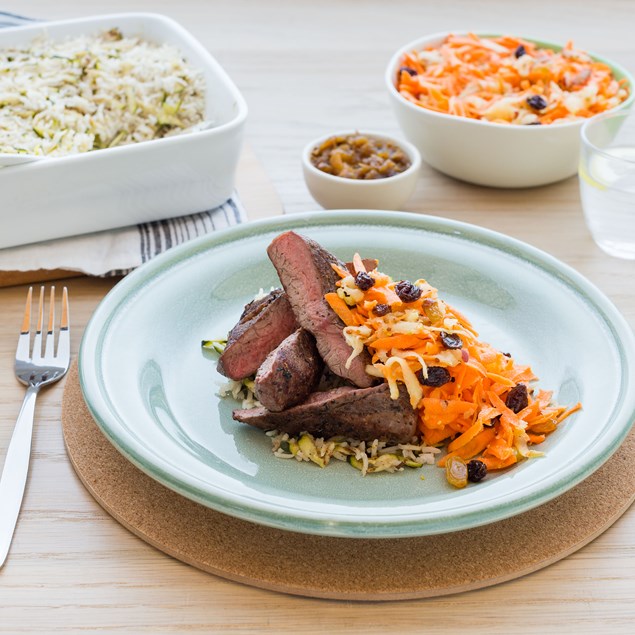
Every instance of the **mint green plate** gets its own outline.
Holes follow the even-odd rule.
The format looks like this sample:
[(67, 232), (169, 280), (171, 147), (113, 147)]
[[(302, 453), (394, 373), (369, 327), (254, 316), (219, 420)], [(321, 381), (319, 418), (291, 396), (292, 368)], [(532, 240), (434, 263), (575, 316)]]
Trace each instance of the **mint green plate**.
[[(99, 305), (84, 334), (79, 359), (81, 384), (86, 403), (104, 434), (132, 462), (156, 480), (183, 495), (222, 512), (262, 524), (300, 532), (349, 537), (401, 537), (454, 531), (493, 522), (523, 512), (563, 493), (597, 469), (623, 441), (635, 416), (634, 338), (631, 329), (607, 298), (584, 278), (556, 259), (514, 239), (474, 226), (431, 217), (395, 212), (346, 211), (303, 214), (236, 227), (177, 247), (140, 268), (117, 285)], [(222, 378), (216, 373), (214, 356), (201, 350), (200, 340), (224, 336), (258, 289), (278, 284), (265, 250), (272, 237), (290, 228), (312, 237), (346, 260), (357, 250), (364, 256), (380, 258), (380, 267), (395, 278), (425, 278), (440, 289), (442, 297), (469, 316), (483, 339), (533, 367), (543, 388), (553, 389), (556, 401), (566, 405), (582, 401), (584, 409), (569, 418), (542, 446), (547, 456), (527, 461), (510, 471), (490, 474), (484, 482), (457, 491), (446, 484), (444, 471), (434, 466), (398, 473), (365, 476), (336, 460), (326, 468), (273, 457), (267, 436), (230, 418), (236, 403), (215, 395)]]

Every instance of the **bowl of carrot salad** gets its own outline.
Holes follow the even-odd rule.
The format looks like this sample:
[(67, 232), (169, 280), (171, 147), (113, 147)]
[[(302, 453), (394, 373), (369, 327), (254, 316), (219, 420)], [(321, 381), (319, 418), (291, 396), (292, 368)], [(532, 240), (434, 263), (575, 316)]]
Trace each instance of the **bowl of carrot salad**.
[(610, 110), (629, 108), (633, 102), (633, 80), (630, 74), (617, 64), (574, 47), (572, 42), (560, 45), (507, 35), (486, 35), (470, 33), (445, 33), (426, 37), (405, 46), (394, 55), (387, 70), (386, 79), (394, 110), (405, 135), (420, 151), (425, 161), (435, 168), (453, 177), (483, 185), (499, 187), (529, 187), (557, 181), (575, 174), (578, 162), (580, 126), (589, 118)]

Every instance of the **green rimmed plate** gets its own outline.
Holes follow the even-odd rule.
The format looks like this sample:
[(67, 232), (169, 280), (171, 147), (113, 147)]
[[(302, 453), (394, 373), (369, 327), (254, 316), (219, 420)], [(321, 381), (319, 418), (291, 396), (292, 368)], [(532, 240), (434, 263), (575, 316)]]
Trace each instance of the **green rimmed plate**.
[[(345, 211), (305, 214), (255, 223), (212, 234), (172, 250), (143, 266), (116, 286), (98, 307), (84, 334), (79, 357), (80, 379), (85, 400), (102, 431), (123, 454), (149, 475), (170, 488), (205, 505), (248, 520), (293, 531), (338, 536), (386, 538), (449, 532), (496, 521), (535, 507), (574, 486), (600, 466), (623, 441), (635, 417), (634, 367), (635, 343), (631, 329), (607, 298), (583, 277), (551, 256), (513, 239), (478, 227), (442, 219), (396, 212)], [(363, 476), (349, 466), (333, 461), (325, 470), (311, 464), (274, 458), (269, 440), (262, 432), (231, 420), (232, 400), (220, 400), (215, 393), (224, 379), (216, 373), (214, 356), (201, 351), (200, 340), (224, 336), (257, 290), (278, 284), (265, 250), (272, 237), (290, 228), (312, 237), (345, 260), (355, 251), (380, 259), (380, 267), (397, 278), (423, 277), (440, 289), (441, 296), (471, 318), (482, 338), (534, 368), (542, 387), (554, 390), (555, 400), (566, 405), (581, 401), (585, 408), (568, 419), (541, 447), (547, 456), (527, 461), (510, 471), (489, 475), (485, 482), (458, 491), (447, 485), (443, 471), (433, 466), (398, 473)]]

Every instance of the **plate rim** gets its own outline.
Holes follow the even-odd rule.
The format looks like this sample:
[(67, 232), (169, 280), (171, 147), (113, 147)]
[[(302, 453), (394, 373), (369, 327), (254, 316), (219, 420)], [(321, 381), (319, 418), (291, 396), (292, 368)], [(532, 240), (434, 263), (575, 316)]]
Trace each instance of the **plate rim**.
[[(201, 504), (255, 523), (303, 533), (342, 537), (387, 538), (427, 535), (463, 530), (497, 521), (527, 511), (552, 499), (578, 484), (603, 464), (616, 450), (629, 432), (635, 418), (635, 393), (630, 395), (625, 387), (633, 373), (633, 357), (635, 353), (635, 337), (630, 326), (608, 297), (595, 285), (570, 266), (540, 249), (510, 236), (480, 226), (441, 217), (385, 210), (335, 210), (312, 212), (264, 219), (213, 232), (178, 246), (158, 256), (124, 278), (104, 297), (91, 317), (83, 335), (78, 358), (80, 385), (85, 402), (101, 431), (124, 456), (144, 472), (165, 486)], [(540, 481), (519, 498), (500, 502), (483, 510), (480, 506), (470, 512), (450, 514), (432, 519), (422, 518), (422, 514), (400, 514), (382, 522), (375, 516), (360, 520), (359, 514), (342, 515), (333, 520), (327, 514), (274, 506), (251, 499), (246, 503), (243, 495), (229, 493), (224, 489), (202, 488), (189, 479), (187, 483), (153, 461), (147, 450), (120, 438), (109, 426), (108, 411), (103, 415), (104, 401), (96, 374), (91, 377), (90, 370), (96, 368), (98, 344), (119, 308), (126, 303), (150, 280), (166, 275), (172, 267), (189, 260), (212, 248), (269, 232), (334, 225), (374, 225), (428, 231), (466, 239), (515, 257), (557, 279), (592, 306), (600, 320), (610, 331), (620, 355), (622, 378), (618, 402), (612, 413), (614, 421), (606, 433), (597, 438), (589, 450), (593, 450), (591, 457), (539, 487)], [(98, 336), (93, 351), (88, 344), (95, 331)]]

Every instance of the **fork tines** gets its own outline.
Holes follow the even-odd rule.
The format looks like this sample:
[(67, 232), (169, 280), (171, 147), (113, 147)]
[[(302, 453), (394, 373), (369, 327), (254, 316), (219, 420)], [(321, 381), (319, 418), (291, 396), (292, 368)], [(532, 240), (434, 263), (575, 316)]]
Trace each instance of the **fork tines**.
[(62, 309), (56, 355), (54, 334), (55, 326), (55, 286), (50, 287), (48, 317), (44, 356), (42, 356), (42, 343), (44, 320), (45, 298), (45, 287), (41, 286), (39, 296), (36, 331), (33, 341), (33, 352), (30, 356), (30, 331), (32, 308), (33, 286), (28, 291), (24, 316), (17, 351), (16, 358), (25, 360), (30, 358), (39, 359), (68, 358), (70, 354), (69, 319), (68, 291), (66, 287), (63, 288), (62, 299)]

